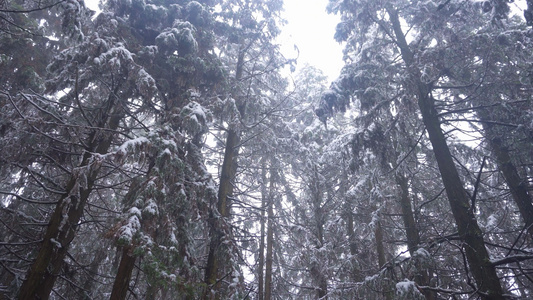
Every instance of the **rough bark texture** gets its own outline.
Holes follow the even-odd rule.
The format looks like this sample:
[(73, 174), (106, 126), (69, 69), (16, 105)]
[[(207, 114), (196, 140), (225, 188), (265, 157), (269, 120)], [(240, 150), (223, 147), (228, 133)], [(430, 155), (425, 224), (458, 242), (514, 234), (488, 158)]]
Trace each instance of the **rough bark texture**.
[(123, 248), (121, 259), (115, 280), (113, 286), (111, 295), (109, 300), (122, 300), (126, 299), (127, 294), (129, 287), (129, 285), (134, 267), (136, 258), (131, 251), (133, 250), (131, 246)]
[[(99, 173), (99, 166), (91, 165), (92, 153), (104, 154), (108, 152), (113, 137), (112, 133), (93, 132), (89, 137), (90, 144), (78, 169), (90, 167), (90, 171), (85, 175), (74, 173), (67, 184), (65, 194), (60, 198), (51, 218), (44, 236), (42, 245), (35, 260), (30, 269), (27, 277), (20, 289), (19, 299), (31, 300), (38, 299), (48, 299), (57, 278), (63, 267), (68, 248), (74, 238), (77, 227), (90, 194)], [(110, 116), (107, 128), (116, 130), (123, 115), (115, 114)], [(107, 120), (107, 116), (99, 126), (103, 128)], [(86, 176), (86, 185), (83, 184), (82, 176)]]
[(410, 72), (410, 77), (417, 89), (418, 104), (436, 159), (450, 205), (464, 248), (470, 271), (474, 278), (480, 297), (485, 300), (504, 299), (501, 285), (484, 243), (483, 236), (473, 212), (470, 208), (470, 199), (464, 188), (463, 184), (460, 178), (444, 136), (429, 86), (420, 80), (420, 72), (414, 64), (414, 56), (405, 40), (405, 36), (401, 29), (400, 20), (396, 11), (389, 7), (387, 10), (392, 23), (397, 45), (400, 49), (402, 58)]
[[(222, 166), (217, 205), (218, 215), (212, 212), (210, 215), (211, 227), (211, 238), (207, 264), (204, 281), (208, 286), (204, 295), (204, 299), (219, 299), (219, 295), (216, 291), (216, 287), (219, 265), (222, 259), (221, 247), (225, 233), (220, 218), (225, 219), (230, 217), (231, 197), (233, 193), (233, 181), (236, 171), (236, 164), (235, 160), (238, 152), (237, 146), (239, 142), (239, 136), (234, 130), (230, 130), (227, 137), (225, 153)], [(213, 289), (215, 292), (211, 293)]]
[[(236, 159), (239, 151), (240, 133), (235, 126), (228, 129), (228, 134), (226, 140), (225, 151), (222, 165), (218, 195), (217, 206), (217, 212), (210, 211), (210, 241), (208, 257), (204, 280), (207, 287), (203, 297), (205, 300), (212, 299), (219, 299), (220, 295), (217, 291), (216, 285), (219, 271), (220, 263), (226, 254), (221, 252), (221, 247), (226, 230), (223, 225), (225, 219), (229, 219), (230, 215), (231, 202), (231, 198), (233, 194), (233, 185), (237, 170), (237, 166)], [(244, 50), (241, 50), (238, 57), (235, 78), (236, 82), (240, 81), (242, 77), (244, 66)], [(245, 114), (246, 101), (242, 97), (239, 97), (237, 105), (241, 119)]]
[[(502, 140), (495, 131), (492, 124), (487, 123), (483, 123), (483, 127), (485, 131), (488, 143), (496, 160), (498, 167), (502, 174), (510, 190), (512, 196), (517, 206), (530, 236), (533, 238), (533, 206), (530, 195), (528, 193), (527, 181), (521, 178), (516, 167), (512, 162), (508, 147), (505, 146)], [(489, 120), (489, 118), (484, 112), (480, 111), (478, 114), (483, 122)]]

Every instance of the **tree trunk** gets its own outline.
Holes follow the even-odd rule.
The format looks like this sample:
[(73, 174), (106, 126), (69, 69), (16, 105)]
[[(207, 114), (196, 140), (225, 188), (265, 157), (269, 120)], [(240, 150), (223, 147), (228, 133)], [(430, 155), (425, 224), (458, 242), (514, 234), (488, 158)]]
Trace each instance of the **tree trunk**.
[(133, 248), (132, 246), (127, 246), (123, 248), (121, 259), (115, 280), (113, 286), (111, 295), (109, 300), (122, 300), (126, 299), (127, 294), (129, 287), (130, 282), (136, 259), (132, 252)]
[(262, 198), (261, 209), (260, 232), (259, 260), (258, 265), (258, 300), (263, 300), (264, 294), (264, 269), (265, 257), (264, 253), (265, 249), (265, 210), (267, 207), (267, 200), (268, 194), (266, 186), (267, 178), (267, 171), (266, 166), (265, 159), (263, 159), (262, 166), (262, 177), (261, 190)]
[[(315, 164), (314, 169), (314, 176), (312, 184), (313, 204), (314, 218), (318, 243), (317, 248), (318, 250), (324, 246), (324, 224), (325, 216), (323, 215), (322, 198), (323, 193), (321, 189), (321, 185), (317, 167)], [(311, 274), (317, 286), (317, 298), (323, 300), (327, 300), (328, 289), (327, 288), (327, 278), (323, 272), (324, 266), (323, 267), (317, 259), (311, 266)]]
[(270, 174), (270, 178), (267, 208), (267, 237), (266, 254), (265, 287), (265, 294), (264, 300), (272, 300), (272, 281), (273, 259), (273, 223), (274, 221), (273, 216), (273, 212), (275, 181), (275, 174), (274, 165), (271, 160)]
[[(57, 278), (64, 264), (64, 260), (71, 242), (74, 238), (77, 227), (88, 199), (98, 175), (100, 167), (92, 163), (93, 159), (92, 153), (104, 154), (108, 152), (114, 135), (109, 132), (93, 132), (90, 136), (90, 146), (84, 154), (78, 170), (90, 167), (90, 171), (86, 175), (74, 173), (67, 184), (66, 192), (60, 199), (52, 215), (43, 239), (43, 243), (34, 262), (31, 267), (27, 277), (20, 289), (19, 299), (31, 300), (38, 299), (48, 299)], [(108, 129), (116, 130), (123, 114), (113, 114), (109, 119)], [(103, 118), (104, 122), (99, 125), (103, 128), (108, 118)], [(109, 107), (113, 107), (113, 100)], [(85, 181), (87, 186), (83, 186)]]
[[(356, 238), (354, 230), (353, 204), (351, 200), (347, 195), (348, 189), (348, 175), (345, 168), (343, 167), (341, 189), (341, 194), (344, 199), (343, 204), (343, 213), (346, 225), (346, 234), (348, 238), (350, 252), (352, 264), (351, 272), (351, 279), (355, 282), (362, 281), (363, 279), (360, 268), (358, 265), (357, 256), (357, 249)], [(343, 154), (343, 166), (347, 166), (346, 163)]]
[(219, 299), (220, 296), (216, 286), (219, 266), (225, 254), (221, 250), (223, 239), (226, 233), (223, 224), (224, 220), (230, 217), (231, 198), (233, 193), (233, 182), (236, 172), (236, 158), (238, 151), (239, 136), (235, 130), (229, 130), (226, 142), (226, 147), (222, 166), (217, 205), (217, 212), (210, 212), (210, 235), (211, 239), (209, 247), (208, 259), (205, 274), (204, 280), (207, 286), (204, 296), (204, 300), (213, 299)]
[[(529, 235), (533, 238), (533, 204), (527, 190), (527, 181), (521, 178), (516, 167), (513, 163), (510, 156), (509, 151), (502, 140), (494, 130), (494, 125), (483, 122), (482, 124), (486, 134), (486, 139), (496, 160), (498, 167), (502, 174), (510, 190), (512, 196), (519, 210), (521, 216), (524, 222)], [(490, 119), (486, 112), (480, 111), (478, 113), (482, 121), (487, 121)]]
[(406, 232), (408, 250), (411, 255), (417, 250), (420, 243), (420, 238), (419, 234), (413, 214), (411, 202), (409, 197), (408, 184), (408, 179), (402, 174), (398, 174), (396, 177), (396, 181), (401, 191), (400, 201), (400, 205), (402, 210), (402, 217)]
[[(234, 180), (236, 175), (237, 167), (236, 159), (239, 151), (240, 133), (234, 124), (230, 126), (226, 140), (225, 151), (222, 165), (217, 204), (217, 212), (210, 211), (210, 243), (207, 264), (204, 278), (204, 282), (207, 286), (203, 297), (205, 300), (214, 299), (219, 299), (220, 296), (216, 286), (220, 263), (226, 254), (220, 250), (226, 230), (223, 224), (225, 219), (229, 219)], [(242, 77), (244, 66), (244, 50), (240, 50), (237, 62), (235, 79), (238, 83)], [(239, 96), (237, 106), (241, 119), (245, 114), (246, 102)]]
[(399, 18), (396, 11), (390, 6), (387, 10), (392, 23), (394, 32), (397, 39), (396, 42), (400, 49), (402, 58), (410, 72), (410, 78), (416, 84), (418, 104), (435, 156), (455, 221), (457, 225), (459, 234), (463, 243), (470, 270), (476, 282), (480, 297), (485, 300), (504, 299), (501, 285), (494, 266), (490, 263), (490, 258), (484, 243), (483, 236), (473, 212), (470, 207), (470, 199), (463, 186), (444, 136), (429, 86), (421, 81), (420, 72), (414, 64), (414, 56), (409, 47), (402, 31)]
[[(401, 192), (400, 201), (402, 212), (402, 217), (406, 233), (408, 250), (412, 258), (419, 247), (420, 239), (419, 232), (415, 220), (409, 195), (408, 180), (403, 174), (398, 174), (396, 177), (396, 181), (400, 188)], [(416, 267), (417, 273), (415, 276), (415, 282), (420, 286), (430, 286), (430, 281), (431, 277), (429, 271), (417, 265)], [(434, 300), (438, 298), (435, 292), (428, 290), (423, 290), (423, 294), (427, 300)]]
[[(387, 263), (386, 259), (384, 243), (383, 238), (383, 232), (380, 220), (377, 220), (374, 225), (374, 231), (376, 244), (376, 248), (378, 256), (378, 265), (380, 269), (384, 267)], [(384, 288), (383, 293), (386, 299), (388, 300), (392, 300), (393, 298), (393, 292), (388, 288), (387, 284), (384, 284), (383, 287)]]

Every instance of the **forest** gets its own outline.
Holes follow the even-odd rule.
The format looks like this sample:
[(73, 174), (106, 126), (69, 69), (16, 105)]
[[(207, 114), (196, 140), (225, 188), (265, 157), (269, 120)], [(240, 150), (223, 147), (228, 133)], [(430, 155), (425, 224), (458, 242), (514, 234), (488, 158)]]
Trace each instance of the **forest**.
[(98, 13), (88, 8), (84, 0), (0, 0), (0, 299), (258, 299), (428, 299), (533, 299), (533, 0), (328, 0), (327, 11), (340, 17), (333, 39), (344, 45), (344, 67), (330, 84), (322, 70), (282, 54), (278, 40), (284, 25), (283, 0), (100, 0)]

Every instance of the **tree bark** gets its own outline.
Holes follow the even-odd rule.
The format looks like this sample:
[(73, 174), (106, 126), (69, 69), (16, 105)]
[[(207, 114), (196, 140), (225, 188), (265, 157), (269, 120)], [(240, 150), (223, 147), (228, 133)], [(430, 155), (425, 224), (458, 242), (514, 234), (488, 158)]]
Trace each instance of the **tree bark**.
[[(322, 199), (323, 192), (322, 192), (320, 180), (317, 166), (315, 165), (313, 170), (314, 176), (311, 189), (312, 189), (314, 218), (315, 222), (318, 246), (316, 246), (318, 250), (324, 246), (324, 227), (323, 229), (325, 219), (323, 214)], [(316, 261), (311, 266), (310, 270), (313, 278), (317, 287), (317, 298), (323, 300), (327, 300), (328, 289), (327, 288), (327, 278), (323, 272), (324, 266), (320, 265), (320, 262)]]
[(136, 259), (132, 252), (134, 248), (131, 246), (127, 246), (123, 248), (121, 259), (115, 280), (113, 286), (111, 295), (109, 300), (122, 300), (126, 299), (127, 294), (129, 287), (130, 282)]
[[(224, 236), (227, 232), (223, 225), (224, 219), (230, 219), (231, 198), (233, 194), (233, 186), (237, 168), (237, 164), (236, 160), (239, 152), (240, 132), (235, 125), (230, 125), (226, 140), (225, 151), (222, 165), (217, 204), (217, 212), (210, 211), (210, 243), (207, 264), (204, 276), (204, 281), (206, 288), (203, 299), (207, 300), (212, 299), (219, 299), (220, 296), (216, 286), (220, 263), (223, 259), (224, 253), (220, 252)], [(241, 80), (244, 69), (244, 59), (245, 51), (241, 49), (238, 56), (235, 78), (237, 83)], [(241, 119), (245, 114), (246, 103), (242, 96), (237, 99), (237, 106)]]
[(216, 292), (217, 288), (216, 286), (219, 266), (223, 258), (224, 253), (221, 252), (221, 247), (225, 234), (225, 230), (222, 225), (222, 222), (230, 217), (231, 198), (233, 193), (233, 182), (236, 172), (236, 158), (238, 151), (239, 136), (235, 130), (229, 130), (226, 142), (226, 147), (222, 166), (217, 205), (217, 212), (210, 212), (210, 233), (211, 239), (210, 243), (207, 263), (204, 280), (207, 286), (204, 296), (204, 300), (213, 299), (219, 299), (220, 295)]
[(401, 55), (410, 73), (410, 78), (417, 88), (418, 105), (431, 143), (451, 208), (464, 248), (470, 269), (476, 283), (480, 297), (485, 300), (504, 299), (501, 285), (494, 266), (490, 263), (490, 258), (484, 242), (482, 233), (470, 205), (469, 197), (460, 178), (444, 136), (429, 86), (420, 80), (420, 72), (415, 65), (414, 56), (407, 43), (400, 24), (400, 20), (397, 13), (393, 8), (389, 7), (387, 11), (392, 23), (397, 45), (400, 49)]
[[(419, 247), (420, 241), (420, 237), (412, 209), (411, 201), (409, 195), (408, 179), (402, 174), (398, 174), (396, 177), (396, 181), (401, 190), (400, 203), (402, 211), (402, 217), (406, 233), (408, 250), (412, 258)], [(430, 273), (428, 270), (417, 265), (416, 267), (417, 273), (415, 276), (415, 282), (420, 286), (430, 286)], [(434, 300), (438, 298), (434, 291), (424, 290), (422, 292), (427, 300)]]
[[(505, 146), (503, 141), (494, 130), (494, 125), (483, 122), (483, 127), (486, 134), (486, 139), (496, 160), (498, 167), (502, 174), (510, 190), (512, 196), (519, 210), (521, 216), (524, 222), (529, 235), (533, 238), (533, 206), (531, 198), (527, 190), (527, 181), (521, 178), (517, 169), (513, 163), (507, 147)], [(490, 119), (486, 112), (480, 111), (478, 114), (481, 120), (486, 121)]]
[(269, 191), (268, 195), (267, 212), (267, 239), (266, 252), (265, 289), (264, 300), (272, 300), (272, 281), (273, 259), (273, 205), (273, 201), (275, 185), (275, 174), (274, 165), (271, 160), (270, 174)]
[[(380, 220), (377, 220), (374, 225), (374, 230), (376, 245), (376, 249), (378, 256), (378, 265), (380, 269), (384, 267), (387, 263), (386, 259), (384, 243), (383, 238), (383, 232)], [(389, 291), (386, 284), (384, 287), (383, 293), (386, 299), (388, 300), (392, 300), (393, 298), (393, 293), (390, 289)]]
[[(66, 192), (60, 199), (52, 215), (43, 239), (43, 243), (25, 281), (20, 288), (19, 299), (29, 300), (40, 299), (48, 299), (57, 278), (63, 266), (68, 249), (75, 235), (77, 226), (99, 173), (100, 166), (92, 164), (92, 153), (104, 154), (108, 152), (114, 135), (109, 132), (104, 133), (95, 131), (89, 137), (90, 145), (84, 154), (82, 162), (77, 169), (81, 170), (90, 166), (90, 170), (86, 176), (86, 187), (83, 186), (83, 175), (74, 173), (67, 184)], [(104, 127), (108, 123), (107, 129), (116, 130), (122, 117), (122, 112), (110, 115), (109, 120), (106, 114), (99, 127)], [(113, 107), (114, 99), (108, 107)]]
[(264, 294), (264, 269), (265, 257), (264, 253), (265, 249), (265, 210), (267, 206), (267, 200), (268, 194), (266, 186), (267, 178), (267, 170), (265, 160), (267, 159), (263, 159), (262, 166), (262, 177), (261, 190), (262, 196), (261, 209), (260, 232), (259, 260), (258, 265), (258, 300), (263, 300)]

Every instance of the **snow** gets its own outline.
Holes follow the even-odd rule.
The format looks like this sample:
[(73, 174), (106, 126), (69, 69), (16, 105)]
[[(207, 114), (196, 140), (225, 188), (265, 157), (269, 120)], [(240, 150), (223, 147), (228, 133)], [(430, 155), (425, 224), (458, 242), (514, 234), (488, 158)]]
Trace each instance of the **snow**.
[(171, 152), (168, 148), (165, 148), (162, 153), (161, 155), (164, 156), (162, 155), (166, 155), (171, 156), (172, 153)]
[(414, 250), (413, 256), (417, 256), (421, 258), (431, 258), (431, 256), (429, 252), (425, 249), (424, 248), (420, 248), (415, 251)]
[(149, 199), (147, 202), (146, 206), (144, 207), (143, 212), (144, 212), (151, 215), (157, 215), (158, 213), (158, 207), (156, 203), (153, 199)]
[(487, 222), (485, 226), (485, 227), (487, 231), (491, 231), (497, 228), (498, 222), (498, 220), (496, 216), (495, 215), (491, 215), (487, 218)]
[(411, 294), (416, 288), (415, 282), (405, 279), (405, 280), (396, 284), (396, 288), (397, 294), (402, 295)]
[[(135, 233), (139, 230), (141, 226), (140, 221), (138, 215), (135, 214), (130, 216), (126, 224), (120, 228), (119, 235), (119, 240), (121, 240), (125, 241), (129, 243), (131, 242)], [(140, 215), (140, 210), (139, 213)]]
[(115, 151), (118, 153), (126, 154), (128, 153), (127, 149), (132, 149), (139, 145), (146, 143), (149, 143), (149, 140), (145, 137), (139, 137), (125, 142)]
[(138, 72), (136, 80), (136, 85), (143, 95), (150, 95), (149, 91), (154, 91), (157, 89), (155, 80), (154, 79), (150, 74), (143, 69), (141, 67)]
[(51, 238), (50, 241), (58, 248), (62, 248), (62, 247), (61, 243), (56, 240), (57, 239)]

